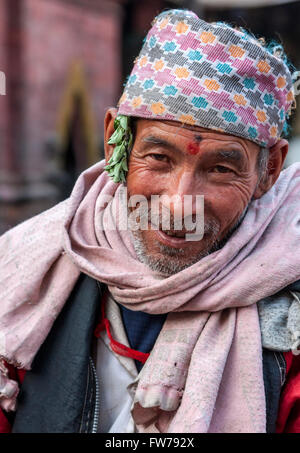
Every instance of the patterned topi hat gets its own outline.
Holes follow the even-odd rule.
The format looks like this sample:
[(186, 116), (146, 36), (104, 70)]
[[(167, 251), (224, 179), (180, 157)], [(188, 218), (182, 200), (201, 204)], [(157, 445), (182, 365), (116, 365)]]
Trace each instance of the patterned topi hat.
[(146, 38), (140, 54), (135, 63), (120, 100), (118, 114), (151, 119), (170, 120), (220, 131), (250, 140), (264, 147), (271, 147), (279, 140), (286, 126), (286, 121), (291, 113), (295, 101), (292, 76), (285, 60), (281, 54), (281, 46), (273, 47), (272, 51), (259, 40), (243, 30), (233, 28), (225, 23), (207, 23), (196, 16), (193, 12), (184, 10), (170, 10), (157, 16)]

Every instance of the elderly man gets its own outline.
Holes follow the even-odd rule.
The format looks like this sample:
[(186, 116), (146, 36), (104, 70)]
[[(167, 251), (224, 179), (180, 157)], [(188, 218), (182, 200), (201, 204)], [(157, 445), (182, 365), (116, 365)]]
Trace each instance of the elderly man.
[[(281, 46), (268, 47), (243, 30), (220, 23), (207, 24), (190, 11), (172, 10), (159, 15), (155, 20), (129, 78), (117, 110), (109, 109), (105, 117), (106, 161), (95, 165), (80, 176), (69, 199), (6, 233), (0, 240), (1, 285), (0, 330), (2, 430), (17, 432), (144, 432), (149, 433), (300, 432), (300, 371), (298, 349), (300, 334), (300, 218), (299, 210), (300, 168), (298, 163), (281, 172), (289, 143), (282, 137), (294, 102), (292, 77)], [(170, 224), (164, 225), (167, 211)]]

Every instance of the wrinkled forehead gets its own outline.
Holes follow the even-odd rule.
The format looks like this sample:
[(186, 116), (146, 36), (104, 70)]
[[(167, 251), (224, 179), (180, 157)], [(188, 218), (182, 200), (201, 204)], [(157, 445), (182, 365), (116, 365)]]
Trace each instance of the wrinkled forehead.
[(260, 146), (247, 139), (225, 132), (203, 127), (186, 124), (175, 121), (166, 120), (164, 121), (135, 118), (134, 125), (134, 129), (138, 135), (139, 138), (155, 141), (156, 136), (159, 142), (161, 142), (160, 138), (165, 138), (175, 142), (179, 138), (185, 138), (188, 143), (200, 144), (209, 141), (224, 142), (240, 144), (241, 146), (254, 149), (259, 149)]

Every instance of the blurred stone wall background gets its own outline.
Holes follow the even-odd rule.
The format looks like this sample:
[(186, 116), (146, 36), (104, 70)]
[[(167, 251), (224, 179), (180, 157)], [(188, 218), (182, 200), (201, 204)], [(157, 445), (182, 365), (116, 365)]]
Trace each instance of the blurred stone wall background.
[[(191, 9), (206, 20), (222, 20), (248, 28), (259, 36), (283, 42), (294, 65), (300, 69), (300, 26), (300, 2), (296, 1), (280, 4), (276, 1), (265, 6), (262, 0), (259, 7), (251, 5), (251, 0), (232, 5), (230, 1), (202, 0), (0, 0), (0, 70), (6, 74), (6, 96), (0, 96), (0, 234), (22, 221), (52, 206), (68, 196), (79, 173), (103, 157), (103, 120), (105, 111), (108, 107), (116, 105), (124, 83), (131, 70), (134, 58), (138, 55), (143, 39), (155, 15), (164, 9), (178, 7)], [(300, 159), (300, 115), (294, 115), (290, 157), (287, 164)]]

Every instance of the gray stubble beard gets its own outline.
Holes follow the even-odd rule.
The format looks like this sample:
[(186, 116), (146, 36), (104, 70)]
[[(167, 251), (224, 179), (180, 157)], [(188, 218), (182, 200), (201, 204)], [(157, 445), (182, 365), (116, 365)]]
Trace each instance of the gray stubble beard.
[[(200, 252), (187, 261), (182, 262), (185, 252), (184, 248), (176, 248), (167, 246), (157, 241), (157, 243), (161, 256), (151, 256), (148, 252), (140, 230), (135, 231), (131, 231), (135, 251), (139, 261), (149, 266), (152, 270), (163, 274), (167, 277), (175, 274), (194, 264), (212, 252), (210, 247), (209, 250), (204, 250)], [(219, 223), (215, 221), (211, 221), (205, 225), (205, 232), (211, 234), (215, 239), (219, 230)]]
[(220, 225), (218, 221), (214, 220), (206, 221), (204, 229), (205, 235), (210, 235), (211, 239), (207, 249), (203, 250), (194, 256), (188, 261), (182, 262), (185, 250), (181, 248), (177, 248), (166, 246), (157, 241), (158, 246), (162, 256), (158, 257), (151, 256), (148, 252), (140, 230), (135, 231), (131, 231), (133, 239), (133, 243), (136, 254), (139, 261), (146, 265), (152, 270), (161, 274), (165, 277), (168, 277), (177, 273), (191, 266), (210, 254), (219, 250), (222, 248), (241, 224), (247, 212), (249, 205), (249, 203), (235, 224), (228, 232), (223, 239), (219, 240), (217, 239), (217, 235), (220, 229)]

